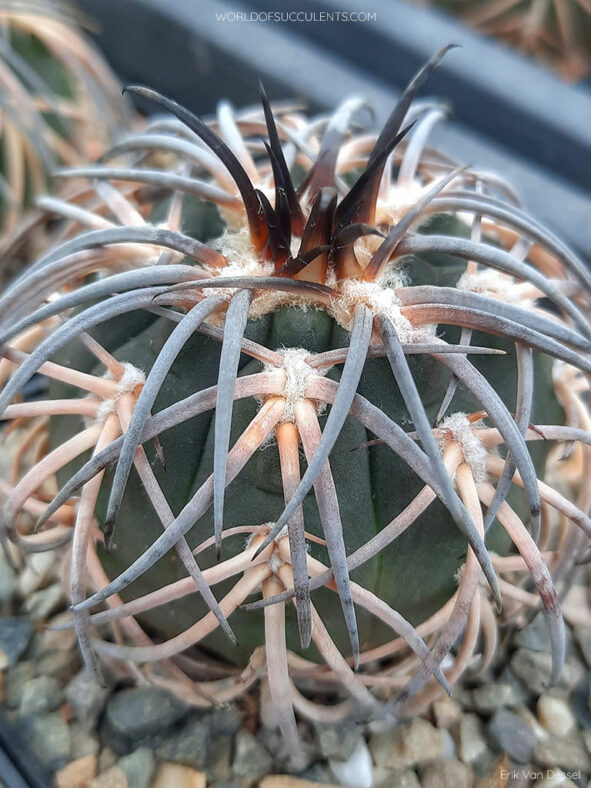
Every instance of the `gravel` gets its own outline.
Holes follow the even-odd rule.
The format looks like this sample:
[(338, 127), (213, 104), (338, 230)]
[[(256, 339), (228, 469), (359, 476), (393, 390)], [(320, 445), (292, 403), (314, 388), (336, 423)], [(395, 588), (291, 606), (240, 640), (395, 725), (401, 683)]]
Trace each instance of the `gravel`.
[[(591, 631), (567, 626), (568, 655), (563, 678), (557, 687), (548, 687), (550, 660), (544, 619), (540, 615), (508, 640), (502, 660), (483, 676), (470, 677), (435, 702), (424, 716), (396, 723), (389, 719), (367, 724), (314, 725), (300, 720), (303, 758), (295, 764), (271, 718), (259, 721), (250, 702), (231, 703), (208, 711), (192, 708), (162, 688), (150, 685), (128, 686), (119, 675), (105, 671), (106, 686), (99, 686), (81, 666), (73, 633), (48, 628), (68, 617), (54, 561), (35, 557), (37, 574), (29, 568), (0, 582), (0, 600), (5, 617), (0, 617), (0, 667), (3, 672), (2, 705), (28, 742), (35, 758), (56, 774), (56, 788), (191, 788), (309, 788), (317, 785), (362, 788), (492, 788), (582, 788), (591, 778)], [(21, 602), (21, 586), (27, 588), (27, 603)]]

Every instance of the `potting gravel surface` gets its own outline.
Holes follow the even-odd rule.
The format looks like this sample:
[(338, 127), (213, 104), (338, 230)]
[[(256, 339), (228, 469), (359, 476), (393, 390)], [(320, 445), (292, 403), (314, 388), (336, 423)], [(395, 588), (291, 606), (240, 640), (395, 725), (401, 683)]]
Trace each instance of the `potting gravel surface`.
[[(449, 697), (436, 701), (425, 715), (399, 724), (375, 723), (316, 727), (306, 722), (299, 723), (306, 757), (297, 774), (289, 775), (288, 755), (265, 707), (259, 720), (259, 691), (239, 702), (208, 711), (195, 710), (163, 689), (107, 673), (105, 689), (96, 685), (82, 668), (73, 630), (53, 631), (50, 625), (69, 619), (58, 559), (48, 552), (30, 556), (24, 569), (15, 573), (0, 552), (0, 698), (8, 721), (23, 735), (37, 760), (54, 775), (57, 788), (248, 788), (302, 788), (317, 784), (383, 788), (477, 788), (541, 786), (591, 786), (591, 628), (567, 627), (567, 660), (560, 685), (549, 688), (550, 655), (545, 623), (540, 613), (522, 631), (508, 631), (502, 640), (504, 660), (477, 680), (464, 679)], [(587, 571), (585, 567), (570, 599), (588, 609)]]

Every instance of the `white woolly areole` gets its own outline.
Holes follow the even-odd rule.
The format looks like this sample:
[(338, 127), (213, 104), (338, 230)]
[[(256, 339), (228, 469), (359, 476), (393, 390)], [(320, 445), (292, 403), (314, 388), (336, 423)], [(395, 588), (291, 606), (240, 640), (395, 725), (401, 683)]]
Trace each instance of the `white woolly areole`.
[[(248, 227), (242, 227), (236, 231), (228, 229), (218, 238), (212, 241), (212, 246), (222, 253), (229, 261), (229, 265), (210, 271), (213, 275), (223, 277), (262, 277), (271, 276), (274, 272), (274, 267), (272, 263), (261, 261), (252, 246)], [(273, 311), (285, 303), (293, 303), (294, 297), (285, 291), (262, 290), (254, 299), (249, 310), (249, 318), (258, 318)], [(219, 294), (231, 296), (236, 292), (236, 288), (225, 288), (221, 287), (208, 290), (212, 295)]]
[(487, 269), (471, 274), (464, 273), (457, 282), (457, 289), (476, 293), (510, 303), (516, 303), (524, 307), (532, 305), (532, 300), (523, 298), (520, 287), (512, 277), (493, 269)]
[[(282, 423), (295, 421), (295, 404), (305, 399), (307, 380), (311, 374), (319, 374), (318, 370), (310, 366), (305, 359), (311, 354), (308, 350), (301, 348), (284, 348), (277, 351), (284, 357), (283, 368), (286, 375), (286, 381), (283, 393), (285, 401), (285, 408), (281, 419)], [(276, 369), (275, 365), (265, 364), (265, 371), (272, 371)]]
[(216, 268), (214, 272), (220, 276), (267, 276), (272, 274), (274, 269), (272, 264), (261, 261), (253, 248), (248, 227), (243, 227), (236, 231), (226, 229), (222, 235), (212, 241), (211, 245), (228, 259), (229, 264), (221, 269)]
[(365, 304), (370, 310), (373, 315), (382, 315), (388, 318), (395, 328), (401, 342), (412, 342), (415, 335), (415, 330), (412, 324), (401, 312), (401, 303), (391, 287), (386, 287), (381, 283), (368, 282), (355, 279), (342, 281), (338, 296), (331, 300), (330, 313), (339, 324), (348, 330), (352, 329), (355, 307), (360, 304)]
[[(462, 412), (457, 412), (445, 418), (438, 427), (442, 430), (450, 431), (453, 440), (458, 443), (464, 456), (464, 460), (470, 467), (476, 483), (480, 483), (486, 480), (486, 466), (487, 452), (472, 428), (479, 424), (470, 424), (466, 414)], [(439, 441), (441, 448), (446, 444), (448, 439), (444, 438)]]
[(412, 180), (411, 182), (401, 185), (397, 183), (393, 183), (385, 199), (380, 197), (377, 202), (376, 209), (376, 223), (382, 223), (390, 225), (394, 225), (414, 206), (427, 190), (433, 187), (437, 181), (434, 180), (425, 185), (416, 180)]
[[(139, 386), (143, 386), (145, 382), (145, 373), (127, 361), (122, 363), (124, 370), (123, 374), (117, 383), (114, 397), (103, 401), (97, 410), (95, 422), (101, 424), (105, 421), (108, 416), (115, 411), (116, 403), (121, 396), (127, 393), (131, 393)], [(110, 373), (104, 377), (113, 378)]]

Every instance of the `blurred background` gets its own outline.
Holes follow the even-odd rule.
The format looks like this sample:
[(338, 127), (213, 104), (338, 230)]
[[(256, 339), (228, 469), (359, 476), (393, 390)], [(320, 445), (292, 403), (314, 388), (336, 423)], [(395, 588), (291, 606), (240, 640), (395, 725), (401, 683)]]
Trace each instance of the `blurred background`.
[(213, 112), (220, 97), (226, 97), (238, 107), (257, 102), (259, 78), (272, 98), (299, 98), (312, 109), (334, 108), (346, 95), (361, 94), (373, 104), (377, 123), (385, 119), (398, 94), (417, 68), (438, 48), (453, 41), (462, 47), (450, 54), (429, 81), (428, 92), (449, 102), (454, 120), (434, 133), (434, 141), (447, 153), (461, 161), (503, 172), (517, 189), (527, 209), (555, 229), (583, 254), (591, 257), (591, 225), (588, 221), (588, 190), (591, 184), (591, 89), (588, 82), (591, 59), (591, 2), (587, 0), (455, 0), (404, 2), (400, 0), (302, 0), (279, 3), (275, 0), (124, 0), (81, 0), (80, 6), (97, 24), (95, 39), (122, 81), (145, 83), (176, 98), (201, 115)]

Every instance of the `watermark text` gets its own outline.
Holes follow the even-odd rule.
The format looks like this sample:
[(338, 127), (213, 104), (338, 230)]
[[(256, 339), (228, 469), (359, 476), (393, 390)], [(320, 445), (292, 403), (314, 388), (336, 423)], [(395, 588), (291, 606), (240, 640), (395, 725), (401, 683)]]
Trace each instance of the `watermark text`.
[(281, 11), (237, 11), (215, 12), (217, 22), (236, 23), (254, 22), (259, 23), (283, 23), (287, 22), (308, 23), (344, 23), (377, 22), (377, 13), (369, 11), (305, 11), (301, 10)]

